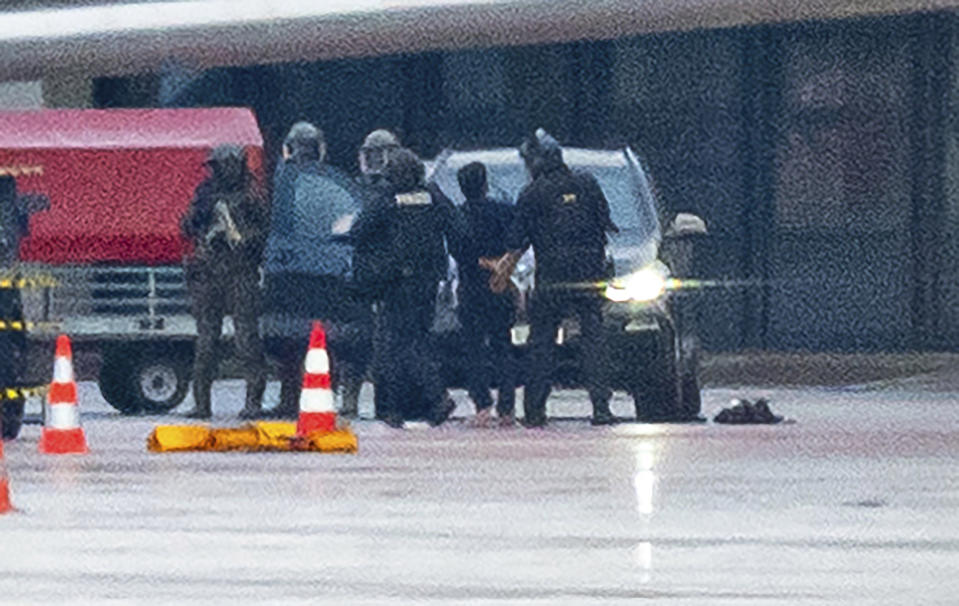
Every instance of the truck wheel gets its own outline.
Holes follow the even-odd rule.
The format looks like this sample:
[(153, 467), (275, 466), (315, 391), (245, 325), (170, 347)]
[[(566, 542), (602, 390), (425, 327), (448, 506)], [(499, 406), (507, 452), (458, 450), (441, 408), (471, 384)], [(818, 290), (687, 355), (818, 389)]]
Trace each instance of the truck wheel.
[(134, 399), (133, 395), (131, 375), (131, 363), (129, 352), (115, 351), (109, 351), (104, 354), (101, 364), (98, 383), (101, 394), (108, 403), (117, 410), (124, 414), (138, 414), (141, 409), (139, 402)]
[(22, 397), (15, 399), (3, 401), (2, 412), (2, 439), (7, 440), (15, 439), (19, 434), (22, 424), (24, 412), (24, 400)]
[(186, 396), (189, 386), (190, 374), (188, 365), (178, 356), (148, 351), (143, 353), (134, 365), (130, 376), (133, 398), (144, 413), (151, 414), (161, 414), (166, 413), (180, 405)]

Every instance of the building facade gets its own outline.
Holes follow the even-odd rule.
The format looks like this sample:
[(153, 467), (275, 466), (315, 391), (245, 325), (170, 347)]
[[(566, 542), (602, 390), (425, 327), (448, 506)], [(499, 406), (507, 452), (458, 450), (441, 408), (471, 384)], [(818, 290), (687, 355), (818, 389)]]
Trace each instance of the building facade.
[(829, 351), (959, 349), (959, 134), (954, 117), (959, 94), (955, 49), (959, 43), (959, 17), (951, 11), (634, 35), (607, 40), (449, 50), (357, 58), (189, 70), (172, 63), (147, 74), (93, 80), (93, 107), (245, 105), (255, 109), (272, 157), (293, 121), (307, 119), (324, 128), (332, 162), (355, 171), (355, 151), (366, 132), (381, 127), (397, 129), (406, 143), (428, 158), (446, 146), (514, 145), (540, 125), (571, 146), (632, 146), (647, 162), (662, 200), (670, 210), (695, 212), (710, 228), (697, 253), (697, 275), (725, 285), (703, 291), (700, 309), (704, 345), (711, 350), (767, 349)]

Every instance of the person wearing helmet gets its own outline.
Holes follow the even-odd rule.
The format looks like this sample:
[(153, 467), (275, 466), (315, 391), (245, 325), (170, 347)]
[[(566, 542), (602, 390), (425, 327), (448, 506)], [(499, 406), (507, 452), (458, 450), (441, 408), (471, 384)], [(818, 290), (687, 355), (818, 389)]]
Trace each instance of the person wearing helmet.
[(258, 329), (259, 299), (259, 267), (263, 249), (266, 220), (266, 205), (256, 191), (248, 170), (245, 150), (239, 145), (221, 145), (212, 150), (207, 162), (210, 174), (197, 188), (190, 206), (181, 220), (182, 234), (193, 243), (193, 254), (185, 260), (185, 272), (198, 334), (196, 345), (193, 385), (195, 408), (186, 416), (205, 419), (211, 417), (211, 388), (217, 369), (217, 343), (221, 334), (224, 315), (232, 315), (235, 330), (236, 350), (241, 360), (246, 381), (246, 401), (240, 418), (255, 418), (260, 412), (266, 377)]
[(383, 184), (385, 177), (386, 164), (390, 153), (401, 148), (400, 142), (397, 136), (389, 130), (383, 129), (378, 129), (369, 133), (365, 138), (359, 150), (358, 157), (358, 162), (360, 169), (360, 180), (362, 184), (369, 186), (377, 186)]
[[(371, 241), (358, 246), (354, 258), (354, 286), (359, 295), (366, 298), (373, 311), (370, 322), (357, 337), (361, 345), (373, 353), (369, 368), (374, 386), (382, 382), (380, 375), (385, 362), (377, 356), (384, 351), (381, 343), (383, 332), (381, 314), (377, 313), (380, 307), (383, 282), (377, 278), (378, 268), (385, 265), (384, 252), (379, 242)], [(364, 190), (364, 206), (375, 204), (382, 196), (387, 195), (390, 186), (385, 177), (386, 163), (390, 153), (401, 148), (401, 143), (397, 135), (387, 129), (376, 129), (365, 137), (358, 151), (357, 160), (360, 171), (356, 179), (357, 184)], [(374, 409), (376, 418), (382, 419), (384, 410), (382, 391), (374, 389)]]
[(292, 126), (283, 144), (282, 156), (274, 175), (273, 198), (264, 267), (264, 279), (266, 306), (262, 326), (268, 353), (277, 363), (281, 385), (279, 402), (266, 416), (295, 419), (299, 410), (298, 400), (302, 378), (302, 361), (307, 348), (312, 320), (321, 320), (327, 333), (334, 392), (338, 394), (342, 416), (355, 416), (369, 349), (353, 346), (356, 324), (371, 323), (370, 313), (354, 296), (349, 286), (352, 248), (343, 238), (362, 205), (360, 190), (345, 174), (325, 162), (326, 146), (323, 132), (311, 123), (301, 121)]
[(487, 266), (494, 271), (489, 283), (494, 292), (501, 292), (506, 286), (515, 264), (527, 247), (532, 246), (536, 260), (535, 286), (530, 305), (530, 373), (524, 404), (526, 426), (539, 427), (546, 424), (546, 404), (551, 388), (553, 346), (559, 324), (568, 315), (578, 316), (582, 335), (581, 351), (588, 389), (593, 408), (592, 423), (596, 425), (610, 424), (619, 421), (609, 410), (610, 391), (605, 380), (606, 350), (601, 317), (603, 299), (596, 284), (605, 277), (607, 232), (618, 231), (611, 219), (608, 201), (594, 176), (584, 171), (573, 171), (564, 163), (559, 142), (541, 128), (532, 137), (526, 140), (519, 150), (532, 180), (518, 195), (515, 219), (507, 235), (506, 244), (510, 251)]
[(446, 395), (432, 341), (431, 330), (439, 282), (445, 274), (448, 262), (444, 239), (458, 241), (464, 238), (465, 230), (452, 204), (438, 189), (424, 185), (424, 166), (416, 154), (407, 149), (398, 149), (389, 154), (384, 172), (388, 188), (365, 209), (354, 226), (352, 234), (358, 250), (379, 250), (383, 263), (378, 264), (375, 281), (381, 283), (380, 294), (381, 308), (375, 355), (383, 362), (375, 381), (375, 387), (381, 398), (381, 416), (391, 427), (402, 427), (405, 420), (425, 417), (433, 426), (443, 423), (455, 407)]

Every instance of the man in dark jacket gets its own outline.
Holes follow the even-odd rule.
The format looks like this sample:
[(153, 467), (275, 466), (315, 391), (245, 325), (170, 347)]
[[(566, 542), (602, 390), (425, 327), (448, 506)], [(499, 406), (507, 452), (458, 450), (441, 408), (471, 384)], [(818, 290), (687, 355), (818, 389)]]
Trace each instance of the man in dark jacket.
[(381, 333), (376, 344), (382, 351), (375, 354), (384, 364), (374, 388), (382, 393), (383, 419), (392, 426), (401, 427), (405, 419), (425, 416), (434, 426), (443, 423), (453, 409), (446, 397), (430, 335), (438, 285), (447, 268), (447, 256), (444, 239), (461, 240), (464, 236), (462, 225), (452, 203), (436, 189), (423, 184), (424, 166), (411, 150), (401, 149), (390, 154), (386, 167), (386, 176), (390, 186), (389, 193), (379, 198), (364, 211), (353, 227), (352, 234), (359, 251), (380, 251), (375, 280), (381, 284)]
[(497, 413), (502, 425), (514, 424), (515, 377), (510, 334), (514, 312), (513, 298), (507, 293), (493, 293), (489, 288), (490, 271), (480, 266), (480, 259), (498, 258), (507, 252), (506, 236), (513, 220), (513, 210), (510, 205), (488, 199), (487, 170), (482, 163), (474, 162), (463, 167), (457, 172), (458, 181), (466, 202), (461, 208), (465, 221), (468, 238), (451, 246), (459, 271), (459, 318), (463, 328), (464, 346), (472, 357), (467, 382), (468, 391), (476, 407), (476, 426), (488, 426), (493, 403), (490, 392), (491, 372), (498, 388)]
[(589, 395), (593, 406), (592, 423), (600, 426), (618, 421), (609, 410), (610, 391), (605, 380), (606, 349), (601, 316), (603, 302), (598, 283), (605, 278), (607, 232), (618, 231), (611, 219), (608, 203), (595, 177), (585, 172), (571, 171), (563, 161), (561, 148), (554, 138), (541, 129), (519, 149), (533, 181), (519, 194), (516, 207), (516, 218), (505, 243), (511, 251), (490, 266), (495, 270), (490, 285), (495, 290), (502, 290), (523, 251), (532, 245), (536, 260), (536, 284), (530, 306), (530, 344), (531, 367), (524, 404), (527, 426), (538, 427), (546, 424), (546, 404), (551, 386), (554, 343), (559, 325), (567, 315), (578, 315), (581, 331), (581, 351)]
[(259, 414), (265, 385), (265, 371), (257, 323), (259, 311), (259, 268), (265, 236), (266, 205), (256, 191), (248, 171), (245, 149), (236, 145), (223, 145), (213, 149), (207, 162), (211, 175), (198, 186), (188, 210), (181, 220), (182, 233), (193, 243), (193, 255), (185, 261), (185, 271), (198, 331), (194, 371), (194, 397), (197, 407), (186, 416), (205, 419), (211, 416), (211, 388), (217, 369), (217, 347), (225, 314), (233, 317), (236, 351), (242, 362), (246, 383), (246, 402), (240, 418), (253, 418)]
[(270, 226), (264, 264), (266, 308), (262, 324), (268, 352), (277, 361), (281, 386), (279, 403), (268, 416), (294, 418), (298, 415), (298, 397), (301, 389), (303, 360), (306, 353), (312, 319), (323, 320), (327, 332), (334, 388), (341, 399), (340, 414), (354, 416), (369, 352), (353, 345), (357, 324), (371, 323), (370, 311), (354, 298), (349, 285), (352, 249), (343, 239), (354, 216), (359, 213), (361, 194), (348, 177), (325, 162), (325, 140), (321, 130), (308, 122), (297, 122), (291, 129), (284, 142), (282, 158), (275, 171)]
[[(379, 311), (383, 285), (376, 277), (377, 268), (384, 264), (382, 245), (371, 241), (356, 250), (354, 257), (354, 286), (359, 296), (365, 298), (369, 305), (372, 319), (357, 336), (357, 346), (372, 352), (369, 369), (374, 385), (382, 382), (381, 376), (385, 363), (377, 356), (386, 350), (381, 343), (383, 339), (382, 316)], [(382, 197), (389, 194), (390, 185), (385, 176), (387, 159), (391, 153), (401, 148), (401, 141), (391, 130), (377, 129), (367, 134), (358, 150), (357, 161), (360, 171), (356, 180), (363, 191), (365, 206), (375, 205)], [(382, 419), (385, 410), (381, 390), (374, 389), (374, 410), (376, 419)]]

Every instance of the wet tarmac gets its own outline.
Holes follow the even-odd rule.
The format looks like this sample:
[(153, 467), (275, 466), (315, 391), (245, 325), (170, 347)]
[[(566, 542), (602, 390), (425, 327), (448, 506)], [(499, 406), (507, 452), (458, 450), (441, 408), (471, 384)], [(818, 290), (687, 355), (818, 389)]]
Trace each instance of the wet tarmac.
[[(26, 425), (20, 439), (5, 446), (15, 513), (0, 517), (0, 603), (75, 603), (585, 604), (652, 603), (705, 604), (955, 604), (959, 593), (959, 393), (919, 389), (713, 389), (704, 391), (704, 411), (710, 418), (734, 396), (768, 397), (774, 411), (798, 422), (782, 426), (640, 425), (594, 428), (583, 420), (560, 420), (544, 430), (470, 428), (461, 418), (435, 430), (417, 423), (400, 432), (369, 420), (353, 424), (361, 442), (358, 455), (206, 453), (149, 454), (145, 437), (157, 423), (181, 422), (171, 417), (122, 418), (103, 403), (93, 383), (80, 384), (84, 426), (92, 453), (85, 456), (41, 456), (36, 451), (40, 428)], [(218, 383), (216, 424), (229, 425), (242, 404), (240, 382)], [(584, 418), (590, 411), (584, 392), (561, 392), (550, 401), (552, 415)], [(632, 403), (618, 397), (613, 409), (628, 414)], [(460, 418), (469, 412), (465, 395), (458, 393)], [(369, 393), (365, 390), (362, 412), (370, 413)]]

